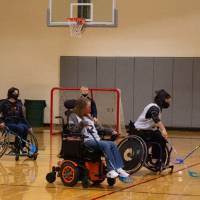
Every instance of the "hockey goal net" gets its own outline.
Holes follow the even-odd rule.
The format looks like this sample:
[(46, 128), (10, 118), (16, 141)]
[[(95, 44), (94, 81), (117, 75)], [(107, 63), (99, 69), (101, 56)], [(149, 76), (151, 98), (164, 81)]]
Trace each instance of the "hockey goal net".
[[(112, 127), (113, 128), (121, 134), (122, 133), (122, 129), (123, 119), (121, 101), (121, 94), (119, 89), (115, 88), (89, 88), (89, 96), (96, 102), (97, 110), (97, 115), (98, 121), (101, 125), (106, 126)], [(60, 120), (56, 119), (56, 116), (62, 116), (66, 121), (66, 118), (65, 113), (66, 109), (64, 106), (64, 102), (67, 100), (72, 99), (76, 99), (80, 98), (80, 88), (68, 88), (54, 87), (56, 88), (52, 88), (51, 92), (50, 113), (50, 134), (54, 134), (62, 131), (61, 122)]]

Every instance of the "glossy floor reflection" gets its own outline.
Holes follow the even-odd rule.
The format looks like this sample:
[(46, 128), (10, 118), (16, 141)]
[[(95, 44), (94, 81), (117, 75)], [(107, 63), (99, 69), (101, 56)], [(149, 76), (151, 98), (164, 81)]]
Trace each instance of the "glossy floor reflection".
[[(50, 165), (56, 164), (58, 160), (57, 156), (60, 146), (60, 136), (58, 135), (53, 136), (52, 141), (52, 148), (50, 148), (49, 130), (36, 133), (39, 143), (39, 155), (37, 160), (35, 162), (22, 156), (18, 162), (16, 162), (13, 156), (5, 156), (0, 159), (0, 200), (38, 200), (36, 199), (46, 200), (82, 199), (116, 199), (114, 200), (121, 199), (147, 200), (158, 199), (169, 200), (173, 199), (190, 200), (188, 199), (195, 200), (200, 199), (200, 192), (199, 188), (200, 182), (200, 178), (193, 178), (188, 175), (188, 169), (195, 171), (200, 172), (200, 150), (198, 150), (186, 161), (184, 165), (176, 165), (173, 175), (169, 175), (167, 171), (162, 173), (162, 175), (157, 175), (143, 168), (140, 171), (133, 175), (135, 181), (131, 184), (124, 184), (118, 181), (114, 187), (108, 187), (106, 181), (100, 187), (91, 187), (88, 189), (82, 189), (80, 184), (73, 188), (68, 188), (63, 186), (59, 178), (57, 180), (54, 184), (48, 184), (45, 179), (46, 174), (50, 169)], [(200, 132), (174, 132), (170, 132), (170, 141), (176, 149), (178, 156), (173, 152), (172, 159), (178, 157), (182, 157), (195, 147), (195, 146), (200, 144)]]

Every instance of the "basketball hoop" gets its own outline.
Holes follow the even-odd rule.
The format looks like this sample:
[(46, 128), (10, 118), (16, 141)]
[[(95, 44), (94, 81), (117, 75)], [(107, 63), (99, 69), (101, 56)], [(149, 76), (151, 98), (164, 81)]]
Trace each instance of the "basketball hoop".
[(83, 18), (66, 18), (66, 21), (71, 22), (69, 23), (70, 33), (71, 37), (75, 37), (79, 38), (81, 37), (84, 30), (85, 24), (86, 24), (86, 20)]

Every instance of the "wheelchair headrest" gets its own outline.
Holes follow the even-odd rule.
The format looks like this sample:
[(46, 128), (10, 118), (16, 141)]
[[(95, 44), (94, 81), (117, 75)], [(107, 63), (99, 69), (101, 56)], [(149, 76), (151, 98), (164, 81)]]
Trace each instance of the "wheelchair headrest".
[(72, 109), (76, 106), (77, 100), (75, 99), (69, 99), (71, 100), (66, 100), (64, 103), (64, 105), (66, 109)]

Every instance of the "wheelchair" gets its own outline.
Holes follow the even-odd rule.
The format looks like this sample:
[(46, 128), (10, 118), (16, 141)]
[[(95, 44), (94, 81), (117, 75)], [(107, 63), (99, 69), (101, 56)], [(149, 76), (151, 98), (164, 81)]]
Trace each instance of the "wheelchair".
[[(64, 105), (67, 110), (65, 114), (67, 118), (67, 123), (64, 125), (64, 117), (56, 117), (62, 119), (62, 125), (63, 129), (62, 134), (62, 145), (60, 155), (61, 160), (59, 161), (57, 166), (52, 166), (52, 171), (47, 174), (46, 177), (47, 182), (51, 183), (55, 182), (57, 175), (65, 186), (74, 187), (80, 180), (84, 188), (89, 187), (91, 181), (95, 185), (102, 183), (106, 179), (109, 186), (113, 186), (116, 182), (116, 179), (108, 178), (106, 176), (107, 170), (104, 156), (102, 152), (93, 149), (89, 147), (84, 144), (84, 138), (85, 136), (80, 133), (73, 133), (70, 129), (68, 125), (68, 117), (72, 111), (71, 109), (75, 106), (76, 101), (72, 100), (67, 100)], [(101, 135), (102, 139), (106, 135)]]
[[(14, 154), (16, 162), (17, 161), (18, 161), (20, 156), (25, 156), (34, 160), (36, 160), (38, 155), (38, 143), (36, 138), (33, 133), (29, 132), (27, 134), (27, 139), (25, 140), (22, 138), (16, 133), (12, 131), (6, 126), (5, 127), (0, 129), (0, 159), (4, 154), (8, 155), (12, 152)], [(27, 152), (22, 154), (24, 145), (23, 145), (24, 143), (27, 150)], [(10, 153), (6, 154), (9, 149)], [(16, 117), (12, 117), (15, 118), (16, 120)]]
[[(144, 140), (135, 130), (133, 122), (130, 122), (129, 126), (127, 128), (127, 132), (129, 136), (121, 141), (118, 145), (119, 150), (122, 156), (122, 158), (124, 162), (124, 169), (131, 174), (136, 172), (143, 166), (152, 171), (155, 172), (161, 173), (163, 170), (170, 169), (170, 173), (172, 173), (174, 168), (174, 166), (170, 164), (170, 156), (172, 151), (172, 147), (167, 146), (166, 144), (165, 149), (164, 153), (159, 143), (153, 142), (149, 140)], [(154, 157), (154, 148), (159, 149), (159, 154), (157, 158)]]

